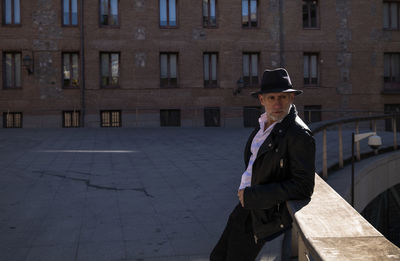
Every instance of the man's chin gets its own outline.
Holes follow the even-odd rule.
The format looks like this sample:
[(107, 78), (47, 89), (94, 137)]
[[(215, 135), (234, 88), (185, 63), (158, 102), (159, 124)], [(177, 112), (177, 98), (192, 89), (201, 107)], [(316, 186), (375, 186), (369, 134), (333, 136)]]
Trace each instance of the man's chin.
[(273, 113), (269, 115), (272, 120), (275, 121), (279, 121), (283, 119), (287, 114), (286, 114), (282, 112), (283, 113)]

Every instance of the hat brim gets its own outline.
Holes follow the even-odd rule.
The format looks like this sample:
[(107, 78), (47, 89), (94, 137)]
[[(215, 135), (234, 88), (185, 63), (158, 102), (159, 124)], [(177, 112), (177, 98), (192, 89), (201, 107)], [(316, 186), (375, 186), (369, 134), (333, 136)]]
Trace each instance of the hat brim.
[(260, 91), (251, 93), (251, 97), (252, 96), (256, 98), (257, 98), (259, 94), (272, 93), (294, 93), (295, 95), (296, 96), (302, 94), (303, 92), (302, 90), (290, 89), (267, 89), (269, 90)]

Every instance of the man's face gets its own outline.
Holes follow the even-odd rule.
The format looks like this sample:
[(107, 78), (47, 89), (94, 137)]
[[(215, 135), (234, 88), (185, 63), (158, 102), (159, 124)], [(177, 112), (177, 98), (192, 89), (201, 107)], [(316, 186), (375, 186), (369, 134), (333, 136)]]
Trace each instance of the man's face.
[(281, 120), (289, 113), (290, 106), (293, 102), (294, 98), (294, 93), (270, 93), (266, 94), (260, 94), (259, 97), (260, 102), (265, 108), (265, 110), (267, 114), (268, 119), (273, 121), (273, 122)]

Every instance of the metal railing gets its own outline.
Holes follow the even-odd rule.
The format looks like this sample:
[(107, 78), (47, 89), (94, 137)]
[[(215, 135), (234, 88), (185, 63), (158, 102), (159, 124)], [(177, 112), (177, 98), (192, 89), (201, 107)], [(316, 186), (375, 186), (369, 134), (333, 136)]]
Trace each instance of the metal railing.
[[(321, 132), (323, 133), (322, 142), (322, 160), (323, 164), (322, 169), (322, 177), (327, 180), (328, 174), (328, 156), (327, 149), (328, 151), (327, 140), (327, 131), (328, 129), (337, 127), (338, 131), (338, 146), (339, 150), (338, 159), (339, 168), (343, 168), (344, 164), (343, 149), (343, 124), (355, 123), (354, 131), (357, 135), (359, 132), (359, 122), (370, 122), (370, 126), (373, 131), (377, 133), (377, 121), (391, 119), (392, 128), (393, 134), (393, 146), (394, 150), (397, 150), (397, 132), (396, 119), (400, 116), (397, 114), (385, 114), (383, 115), (370, 116), (356, 117), (352, 117), (333, 120), (328, 121), (318, 122), (310, 124), (310, 128), (314, 134)], [(359, 142), (356, 142), (356, 154), (357, 160), (360, 160), (360, 146)]]

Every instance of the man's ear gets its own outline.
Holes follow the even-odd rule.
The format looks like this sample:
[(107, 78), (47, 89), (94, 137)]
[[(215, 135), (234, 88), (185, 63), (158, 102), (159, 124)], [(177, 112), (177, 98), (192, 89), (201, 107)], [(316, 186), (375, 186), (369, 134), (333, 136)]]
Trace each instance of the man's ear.
[(292, 104), (295, 98), (295, 94), (294, 93), (290, 93), (290, 99)]
[(262, 94), (258, 94), (258, 97), (261, 104), (265, 104), (262, 102), (264, 101), (263, 96)]

